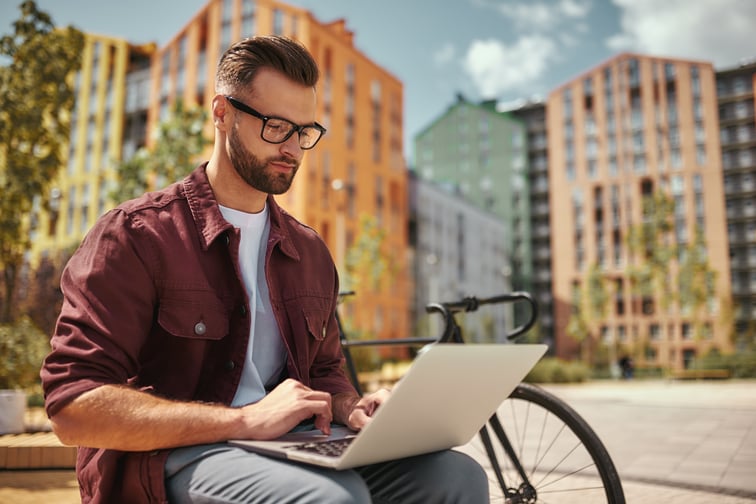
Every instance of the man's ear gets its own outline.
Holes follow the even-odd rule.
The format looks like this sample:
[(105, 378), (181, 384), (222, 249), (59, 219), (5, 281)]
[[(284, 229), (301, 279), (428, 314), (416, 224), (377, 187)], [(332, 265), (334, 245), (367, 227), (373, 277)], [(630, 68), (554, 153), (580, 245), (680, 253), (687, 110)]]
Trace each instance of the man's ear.
[(215, 95), (212, 101), (212, 117), (214, 125), (217, 129), (224, 130), (227, 128), (228, 122), (230, 120), (228, 103), (223, 95)]

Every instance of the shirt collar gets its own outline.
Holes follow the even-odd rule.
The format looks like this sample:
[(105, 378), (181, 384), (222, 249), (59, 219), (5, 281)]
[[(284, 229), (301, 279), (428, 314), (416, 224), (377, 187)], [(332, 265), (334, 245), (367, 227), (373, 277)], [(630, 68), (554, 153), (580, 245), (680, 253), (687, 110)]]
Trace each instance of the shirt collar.
[[(203, 250), (207, 250), (214, 241), (234, 227), (223, 217), (206, 173), (207, 161), (199, 166), (183, 180), (183, 189), (193, 218), (197, 227), (202, 243)], [(288, 214), (278, 206), (271, 194), (267, 200), (271, 224), (270, 228), (269, 245), (279, 243), (282, 251), (296, 261), (300, 258), (298, 251), (291, 238), (289, 228), (285, 218)]]

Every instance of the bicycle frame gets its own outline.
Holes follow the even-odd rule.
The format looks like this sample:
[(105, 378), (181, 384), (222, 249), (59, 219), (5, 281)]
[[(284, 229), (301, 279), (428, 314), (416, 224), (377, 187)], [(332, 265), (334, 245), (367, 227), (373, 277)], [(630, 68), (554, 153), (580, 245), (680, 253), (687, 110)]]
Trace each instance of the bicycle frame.
[[(534, 325), (538, 315), (538, 305), (530, 295), (521, 291), (488, 298), (480, 299), (471, 296), (457, 302), (429, 304), (426, 308), (427, 313), (438, 312), (444, 317), (445, 325), (442, 335), (436, 338), (428, 337), (349, 341), (337, 310), (336, 319), (349, 375), (358, 392), (362, 394), (357, 371), (349, 349), (350, 347), (367, 346), (412, 345), (438, 343), (464, 343), (462, 331), (455, 317), (455, 313), (476, 311), (481, 305), (508, 302), (526, 301), (530, 306), (531, 315), (528, 320), (508, 333), (505, 338), (510, 341), (522, 335)], [(485, 450), (495, 472), (499, 484), (505, 496), (512, 497), (519, 496), (527, 498), (535, 495), (535, 490), (529, 480), (526, 472), (522, 465), (497, 416), (494, 414), (478, 432)], [(509, 488), (504, 479), (487, 425), (490, 425), (505, 452), (515, 467), (523, 482), (517, 490)], [(340, 293), (340, 300), (347, 296), (354, 295), (354, 291)]]

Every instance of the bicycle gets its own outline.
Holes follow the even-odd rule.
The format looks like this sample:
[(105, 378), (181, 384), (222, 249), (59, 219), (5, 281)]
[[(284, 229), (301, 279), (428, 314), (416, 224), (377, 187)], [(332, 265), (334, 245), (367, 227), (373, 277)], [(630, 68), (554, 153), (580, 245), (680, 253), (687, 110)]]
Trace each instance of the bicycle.
[[(482, 428), (477, 438), (459, 449), (477, 452), (488, 460), (482, 465), (496, 478), (491, 490), (492, 498), (510, 504), (528, 504), (548, 502), (605, 502), (609, 504), (625, 504), (625, 499), (620, 477), (608, 452), (598, 436), (575, 410), (556, 396), (536, 385), (521, 382)], [(369, 340), (348, 340), (337, 309), (336, 317), (348, 373), (358, 392), (363, 393), (351, 351), (352, 347), (464, 343), (463, 331), (455, 317), (457, 313), (477, 311), (482, 305), (524, 301), (530, 305), (530, 319), (507, 334), (506, 341), (510, 342), (523, 334), (534, 325), (538, 314), (537, 302), (526, 292), (515, 292), (488, 298), (467, 297), (454, 302), (428, 304), (425, 311), (440, 313), (444, 318), (445, 326), (441, 336)], [(354, 294), (354, 291), (340, 294), (340, 300)]]

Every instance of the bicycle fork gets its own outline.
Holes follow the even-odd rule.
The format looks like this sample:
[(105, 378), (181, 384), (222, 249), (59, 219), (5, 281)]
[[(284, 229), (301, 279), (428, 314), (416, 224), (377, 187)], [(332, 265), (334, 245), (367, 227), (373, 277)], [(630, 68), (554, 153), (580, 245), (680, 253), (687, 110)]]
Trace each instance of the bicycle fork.
[(480, 437), (489, 458), (507, 504), (529, 504), (537, 502), (537, 494), (535, 489), (529, 481), (525, 470), (522, 465), (497, 416), (493, 414), (488, 423), (492, 428), (508, 457), (512, 462), (522, 481), (518, 488), (509, 487), (505, 480), (488, 431), (488, 427), (484, 425), (479, 432)]

